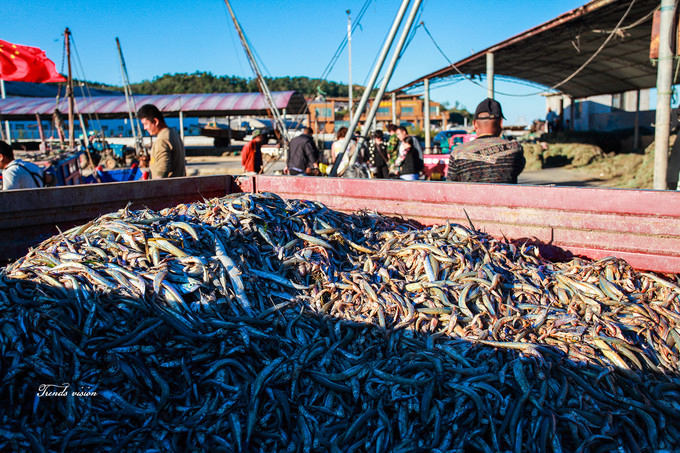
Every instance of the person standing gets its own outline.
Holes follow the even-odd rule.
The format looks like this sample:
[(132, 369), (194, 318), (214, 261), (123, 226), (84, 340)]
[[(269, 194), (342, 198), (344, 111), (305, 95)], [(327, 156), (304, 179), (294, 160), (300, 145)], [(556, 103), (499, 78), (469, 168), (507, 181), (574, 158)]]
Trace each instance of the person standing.
[(241, 161), (244, 173), (245, 174), (253, 175), (261, 173), (262, 169), (262, 156), (261, 147), (264, 140), (264, 135), (260, 132), (262, 131), (255, 129), (252, 134), (252, 138), (243, 148), (241, 152)]
[(0, 169), (2, 172), (3, 191), (9, 190), (22, 189), (39, 188), (44, 186), (43, 179), (43, 172), (38, 166), (33, 163), (14, 158), (14, 154), (10, 145), (3, 141), (0, 141)]
[(373, 133), (373, 138), (369, 141), (366, 161), (371, 172), (375, 178), (383, 179), (388, 177), (389, 173), (386, 146), (383, 140), (383, 132), (379, 130)]
[(546, 116), (546, 120), (548, 129), (548, 133), (551, 133), (556, 132), (557, 118), (557, 114), (550, 108), (548, 108), (548, 111)]
[(420, 162), (418, 152), (414, 144), (417, 140), (414, 137), (406, 135), (402, 141), (399, 148), (399, 154), (392, 169), (392, 173), (398, 174), (399, 178), (403, 180), (414, 181), (419, 179), (419, 174), (421, 169), (419, 163)]
[(155, 105), (149, 104), (145, 104), (138, 110), (138, 116), (145, 130), (151, 135), (156, 137), (151, 150), (150, 162), (151, 178), (156, 179), (186, 176), (186, 165), (185, 150), (179, 134), (176, 129), (168, 127), (161, 112)]
[[(415, 156), (409, 156), (409, 160), (413, 158), (413, 166), (408, 166), (406, 175), (416, 174), (415, 178), (408, 176), (402, 178), (403, 174), (401, 171), (399, 174), (401, 179), (417, 180), (420, 172), (423, 168), (423, 153), (419, 142), (416, 138), (409, 135), (407, 130), (403, 125), (396, 128), (396, 134), (400, 142), (397, 160), (394, 165), (396, 167), (400, 167), (407, 155), (414, 150)], [(406, 151), (407, 146), (413, 149)]]
[(389, 134), (386, 145), (386, 149), (388, 158), (388, 166), (392, 166), (396, 160), (398, 155), (398, 150), (400, 141), (396, 133), (397, 129), (397, 126), (393, 124), (388, 124), (387, 128), (386, 128)]
[(302, 133), (290, 141), (289, 146), (289, 150), (286, 165), (284, 173), (291, 175), (319, 175), (319, 151), (312, 137), (313, 131), (310, 127), (304, 127)]
[(509, 141), (501, 138), (503, 114), (500, 103), (488, 97), (478, 105), (474, 116), (473, 125), (478, 138), (474, 140), (460, 145), (453, 150), (449, 158), (447, 177), (448, 181), (502, 183), (517, 183), (518, 177), (526, 164), (522, 146), (516, 141)]
[[(335, 164), (335, 162), (342, 150), (343, 144), (349, 128), (343, 126), (336, 132), (336, 141), (333, 142), (331, 146), (331, 157), (332, 161), (331, 164)], [(347, 150), (342, 154), (341, 161), (338, 165), (336, 172), (337, 176), (342, 176), (349, 166), (350, 157), (354, 152), (356, 148), (356, 141), (352, 139), (348, 142)]]

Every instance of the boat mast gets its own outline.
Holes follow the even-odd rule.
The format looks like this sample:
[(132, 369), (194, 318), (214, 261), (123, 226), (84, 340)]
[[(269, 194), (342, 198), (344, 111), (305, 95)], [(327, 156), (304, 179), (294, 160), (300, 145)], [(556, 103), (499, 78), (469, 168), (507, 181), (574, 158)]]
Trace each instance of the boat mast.
[(230, 4), (229, 0), (224, 0), (241, 41), (243, 47), (245, 51), (251, 67), (255, 74), (261, 91), (273, 114), (276, 125), (280, 131), (283, 142), (286, 149), (289, 141), (286, 125), (273, 100), (272, 96), (255, 60), (245, 38), (245, 36), (235, 16)]
[(142, 142), (142, 136), (141, 129), (136, 117), (137, 111), (134, 99), (131, 92), (127, 69), (118, 36), (115, 39), (119, 55), (119, 59), (120, 61), (124, 92), (126, 100), (133, 137), (137, 154), (143, 151)]
[(73, 83), (71, 67), (70, 50), (70, 31), (68, 27), (65, 30), (65, 43), (68, 73), (67, 86), (68, 108), (69, 145), (71, 151), (75, 149), (74, 130), (74, 100)]

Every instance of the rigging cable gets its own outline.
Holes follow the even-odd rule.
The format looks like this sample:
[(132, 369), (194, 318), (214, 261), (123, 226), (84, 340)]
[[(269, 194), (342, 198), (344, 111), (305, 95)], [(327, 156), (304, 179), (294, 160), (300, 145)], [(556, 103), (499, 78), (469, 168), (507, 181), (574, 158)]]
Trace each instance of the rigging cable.
[[(322, 74), (319, 78), (320, 80), (325, 81), (334, 67), (345, 48), (348, 42), (346, 33), (342, 40), (329, 62), (326, 66)], [(372, 0), (366, 0), (357, 16), (356, 20), (353, 24), (351, 31), (354, 33), (355, 29), (360, 26), (361, 21)]]
[[(74, 53), (76, 57), (76, 61), (83, 80), (80, 81), (81, 93), (86, 98), (91, 101), (92, 99), (92, 95), (88, 84), (87, 83), (83, 65), (79, 55), (75, 41), (71, 34), (71, 40), (73, 44)], [(102, 129), (101, 121), (98, 114), (95, 109), (94, 116), (97, 124), (100, 130)], [(81, 129), (86, 135), (85, 125), (81, 125)], [(92, 114), (88, 113), (87, 116), (90, 121), (92, 120)], [(85, 87), (85, 90), (82, 88)]]

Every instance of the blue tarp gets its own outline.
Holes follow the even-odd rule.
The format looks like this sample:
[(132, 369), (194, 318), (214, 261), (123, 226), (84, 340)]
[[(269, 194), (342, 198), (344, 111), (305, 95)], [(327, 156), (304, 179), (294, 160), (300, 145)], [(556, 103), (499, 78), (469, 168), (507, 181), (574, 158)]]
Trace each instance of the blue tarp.
[(137, 166), (133, 168), (111, 170), (96, 170), (96, 174), (99, 178), (98, 182), (94, 175), (90, 175), (83, 178), (84, 183), (111, 182), (119, 182), (141, 180), (143, 173)]

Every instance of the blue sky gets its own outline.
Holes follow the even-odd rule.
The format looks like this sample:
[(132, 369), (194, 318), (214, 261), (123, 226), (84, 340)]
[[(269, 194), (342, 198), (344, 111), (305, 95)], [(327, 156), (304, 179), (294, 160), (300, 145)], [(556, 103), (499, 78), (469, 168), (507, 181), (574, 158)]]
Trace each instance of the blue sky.
[[(217, 75), (253, 76), (223, 1), (217, 0), (113, 1), (93, 0), (4, 0), (6, 5), (1, 40), (43, 48), (61, 71), (63, 55), (63, 31), (68, 26), (71, 30), (78, 56), (73, 62), (75, 77), (121, 85), (121, 78), (114, 37), (120, 38), (131, 82), (137, 82), (167, 73), (209, 71)], [(264, 75), (320, 77), (346, 32), (348, 8), (354, 21), (366, 0), (325, 1), (232, 0), (231, 4), (261, 62)], [(418, 21), (423, 21), (449, 58), (454, 62), (583, 4), (585, 0), (456, 0), (423, 0)], [(352, 38), (352, 76), (354, 83), (365, 84), (400, 3), (398, 0), (372, 0)], [(421, 27), (416, 32), (395, 71), (388, 90), (448, 65)], [(525, 123), (544, 116), (545, 104), (542, 96), (514, 97), (498, 95), (509, 123)], [(459, 103), (471, 110), (486, 96), (486, 90), (464, 81), (452, 85), (431, 87), (431, 99), (438, 102)], [(348, 77), (346, 49), (329, 75), (329, 80), (347, 83)], [(532, 93), (537, 89), (520, 84), (496, 81), (496, 90), (515, 94)]]

